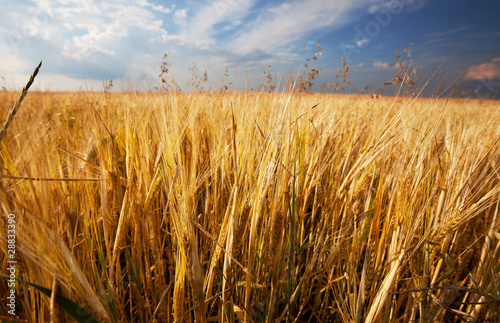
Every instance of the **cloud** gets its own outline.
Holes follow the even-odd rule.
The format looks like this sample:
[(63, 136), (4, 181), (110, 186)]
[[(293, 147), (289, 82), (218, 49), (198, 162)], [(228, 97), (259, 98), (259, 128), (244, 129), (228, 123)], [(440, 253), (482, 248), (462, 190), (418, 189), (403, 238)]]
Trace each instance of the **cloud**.
[(300, 0), (289, 2), (270, 7), (264, 10), (249, 24), (244, 27), (244, 31), (241, 33), (232, 41), (231, 46), (237, 53), (241, 54), (248, 53), (254, 50), (272, 51), (286, 46), (318, 29), (327, 27), (334, 28), (342, 26), (353, 18), (348, 13), (367, 3), (366, 0), (357, 1), (355, 2), (346, 0), (334, 1), (313, 0), (305, 2)]
[(150, 7), (154, 10), (159, 12), (167, 14), (173, 11), (171, 10), (173, 9), (167, 8), (163, 7), (165, 6), (159, 5), (155, 5), (150, 3), (146, 0), (137, 1), (139, 2), (137, 3), (144, 7)]
[(444, 36), (449, 36), (447, 35), (453, 34), (470, 29), (472, 27), (468, 26), (463, 26), (461, 27), (443, 31), (441, 32), (433, 32), (428, 34), (427, 37), (432, 38), (440, 38)]
[(185, 25), (186, 21), (187, 14), (187, 10), (186, 9), (182, 9), (180, 10), (176, 10), (174, 15), (174, 19), (177, 24), (181, 25)]
[(82, 34), (69, 38), (65, 38), (63, 48), (63, 54), (79, 60), (94, 53), (104, 53), (113, 56), (117, 55), (117, 51), (122, 46), (124, 42), (131, 42), (131, 35), (142, 31), (145, 34), (151, 35), (143, 40), (152, 38), (164, 39), (167, 33), (162, 27), (162, 21), (156, 18), (152, 12), (143, 7), (129, 5), (116, 1), (109, 1), (96, 6), (86, 2), (78, 2), (78, 6), (64, 7), (57, 7), (54, 14), (55, 19), (59, 20), (65, 27), (66, 31), (71, 31)]
[[(157, 60), (161, 59), (161, 55), (165, 48), (165, 43), (176, 37), (168, 33), (164, 21), (173, 15), (172, 10), (163, 6), (150, 3), (146, 0), (132, 1), (128, 0), (92, 1), (63, 0), (57, 1), (31, 0), (31, 2), (20, 4), (16, 2), (8, 3), (5, 9), (9, 14), (0, 23), (0, 31), (2, 42), (7, 49), (0, 54), (1, 59), (15, 55), (18, 61), (29, 66), (43, 58), (45, 73), (60, 73), (73, 78), (88, 78), (103, 79), (125, 75), (132, 66), (137, 66), (137, 62), (151, 65), (154, 60), (146, 56), (151, 53), (157, 53)], [(16, 73), (23, 71), (8, 67), (7, 72)], [(172, 32), (176, 32), (172, 25), (168, 27)]]
[[(82, 78), (105, 79), (118, 77), (145, 69), (155, 76), (154, 68), (159, 67), (163, 53), (170, 52), (177, 71), (187, 70), (193, 60), (201, 69), (231, 66), (237, 60), (238, 66), (260, 68), (269, 61), (275, 70), (298, 60), (302, 45), (297, 42), (310, 41), (312, 36), (325, 31), (331, 32), (368, 15), (369, 6), (383, 8), (389, 2), (398, 0), (346, 0), (326, 1), (322, 0), (266, 2), (255, 0), (194, 0), (166, 6), (155, 0), (95, 0), (91, 1), (69, 0), (23, 0), (7, 2), (2, 9), (10, 14), (0, 21), (0, 34), (4, 45), (13, 44), (8, 52), (0, 51), (0, 58), (17, 56), (16, 67), (43, 59), (46, 72), (63, 74), (74, 79)], [(427, 0), (399, 0), (408, 9)], [(361, 39), (358, 47), (365, 45)], [(353, 42), (345, 47), (357, 45)]]
[(434, 32), (428, 33), (426, 36), (426, 40), (427, 38), (426, 44), (438, 44), (442, 43), (447, 40), (449, 41), (450, 37), (456, 38), (457, 37), (464, 37), (464, 32), (470, 29), (472, 27), (470, 26), (464, 26), (456, 28), (438, 32)]
[(182, 29), (177, 35), (181, 44), (193, 45), (200, 50), (206, 50), (211, 48), (224, 46), (224, 40), (220, 38), (216, 37), (220, 26), (225, 26), (221, 29), (229, 30), (232, 33), (237, 33), (236, 27), (241, 24), (242, 20), (249, 14), (251, 9), (255, 4), (257, 0), (220, 0), (201, 4), (197, 3), (190, 8), (191, 14), (185, 19), (185, 23), (181, 24)]
[[(381, 9), (392, 8), (396, 5), (403, 10), (412, 11), (422, 7), (429, 0), (359, 0), (355, 1), (347, 0), (326, 1), (322, 0), (313, 0), (307, 1), (295, 0), (268, 7), (242, 29), (245, 30), (235, 37), (231, 44), (237, 54), (249, 53), (253, 50), (271, 51), (289, 46), (298, 40), (306, 37), (313, 32), (326, 28), (331, 30), (340, 28), (360, 18), (360, 11), (369, 12), (374, 12)], [(369, 40), (360, 40), (358, 45), (362, 45)]]
[(470, 66), (466, 75), (465, 74), (465, 79), (472, 80), (481, 80), (488, 79), (490, 80), (495, 79), (500, 79), (500, 58), (496, 58), (491, 60), (491, 62), (484, 63), (479, 65)]
[(112, 49), (117, 47), (112, 45), (114, 45), (118, 39), (128, 36), (128, 30), (118, 23), (116, 21), (114, 24), (101, 26), (91, 25), (87, 28), (87, 33), (81, 36), (75, 36), (72, 38), (72, 42), (68, 42), (64, 45), (63, 52), (64, 55), (72, 57), (78, 60), (91, 55), (93, 53), (98, 52), (116, 56), (116, 51)]
[(370, 41), (366, 38), (362, 38), (364, 39), (359, 40), (356, 42), (356, 46), (359, 48), (362, 48), (364, 44), (369, 42)]
[(392, 10), (396, 8), (400, 8), (407, 11), (415, 11), (423, 7), (429, 0), (390, 0), (388, 1), (376, 1), (368, 6), (368, 11), (371, 15), (378, 11), (385, 10)]
[(392, 68), (391, 64), (387, 62), (377, 61), (372, 64), (372, 66), (378, 69), (385, 69)]

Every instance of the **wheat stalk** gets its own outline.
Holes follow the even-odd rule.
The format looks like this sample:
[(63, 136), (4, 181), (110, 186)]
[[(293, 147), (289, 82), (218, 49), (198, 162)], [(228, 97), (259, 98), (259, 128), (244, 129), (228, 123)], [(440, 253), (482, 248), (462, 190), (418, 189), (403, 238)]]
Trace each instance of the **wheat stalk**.
[(9, 113), (8, 115), (5, 123), (0, 131), (0, 142), (1, 142), (6, 133), (7, 129), (12, 121), (14, 116), (17, 112), (19, 109), (21, 103), (26, 95), (36, 76), (37, 75), (42, 64), (42, 60), (40, 62), (34, 71), (29, 80), (25, 86), (22, 90), (20, 97), (16, 100), (12, 109)]
[[(148, 94), (53, 93), (36, 96), (36, 110), (33, 99), (23, 103), (29, 112), (18, 115), (16, 121), (27, 128), (13, 140), (5, 140), (0, 155), (5, 174), (0, 176), (3, 187), (0, 202), (4, 214), (0, 218), (0, 257), (5, 263), (9, 220), (16, 222), (20, 277), (50, 290), (57, 272), (57, 288), (101, 321), (168, 322), (209, 322), (258, 321), (274, 322), (280, 320), (333, 322), (340, 321), (423, 321), (444, 321), (467, 315), (479, 321), (498, 317), (500, 233), (499, 183), (500, 147), (496, 142), (500, 129), (498, 102), (488, 101), (460, 101), (394, 100), (387, 98), (373, 102), (364, 97), (266, 94)], [(39, 321), (49, 321), (50, 301), (23, 289), (27, 306), (19, 314), (29, 318), (36, 313)], [(436, 153), (435, 137), (448, 140), (444, 154)], [(232, 115), (238, 122), (236, 144), (231, 138)], [(97, 149), (94, 162), (80, 153), (89, 151), (89, 145)], [(101, 181), (76, 179), (87, 170)], [(113, 139), (95, 115), (103, 115)], [(320, 105), (310, 114), (308, 108), (319, 101)], [(72, 115), (78, 116), (70, 125), (65, 121)], [(233, 152), (237, 148), (237, 173)], [(51, 312), (57, 311), (57, 298)], [(440, 107), (447, 108), (442, 117)]]

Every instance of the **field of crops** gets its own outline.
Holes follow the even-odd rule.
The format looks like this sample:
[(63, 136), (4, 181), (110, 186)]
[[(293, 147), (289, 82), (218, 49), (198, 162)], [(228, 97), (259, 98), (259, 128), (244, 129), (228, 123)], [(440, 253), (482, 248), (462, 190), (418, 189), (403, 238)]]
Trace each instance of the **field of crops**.
[[(49, 289), (43, 294), (39, 288), (17, 280), (16, 289), (18, 318), (32, 322), (63, 322), (75, 316), (81, 322), (282, 322), (379, 322), (423, 322), (500, 321), (500, 105), (499, 101), (456, 99), (376, 98), (370, 96), (269, 93), (178, 94), (130, 93), (29, 93), (0, 144), (0, 257), (3, 275), (8, 265), (7, 214), (15, 214), (17, 278)], [(19, 93), (0, 92), (0, 118), (4, 121)], [(1, 294), (0, 318), (8, 318), (7, 292)], [(8, 278), (0, 278), (1, 291), (9, 291)], [(65, 304), (57, 294), (75, 303)]]

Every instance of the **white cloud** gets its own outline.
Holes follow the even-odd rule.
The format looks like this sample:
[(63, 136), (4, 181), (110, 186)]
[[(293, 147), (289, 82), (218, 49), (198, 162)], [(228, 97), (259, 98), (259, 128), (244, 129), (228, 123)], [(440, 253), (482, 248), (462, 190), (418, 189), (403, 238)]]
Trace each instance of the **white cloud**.
[(174, 19), (177, 24), (181, 25), (185, 25), (186, 21), (187, 13), (186, 9), (182, 9), (180, 10), (176, 10), (174, 15)]
[[(0, 21), (0, 34), (14, 35), (18, 56), (17, 62), (25, 62), (44, 58), (44, 68), (51, 68), (76, 80), (80, 77), (95, 78), (110, 78), (117, 75), (130, 75), (133, 69), (137, 74), (143, 66), (158, 66), (164, 51), (171, 51), (176, 69), (181, 70), (194, 60), (201, 70), (207, 67), (225, 67), (238, 60), (238, 64), (261, 68), (266, 62), (284, 64), (298, 60), (297, 48), (304, 48), (297, 41), (307, 39), (315, 41), (312, 35), (318, 31), (337, 29), (360, 18), (359, 12), (365, 13), (371, 5), (380, 7), (389, 0), (337, 0), (333, 1), (315, 0), (292, 0), (280, 3), (251, 0), (216, 0), (212, 2), (196, 0), (169, 5), (158, 5), (151, 0), (94, 0), (90, 1), (72, 0), (32, 0), (28, 3), (7, 2), (9, 16)], [(367, 40), (363, 40), (345, 46), (362, 47)], [(10, 56), (0, 50), (0, 59)], [(408, 5), (412, 0), (399, 0)], [(413, 0), (416, 4), (424, 0)]]
[(118, 39), (125, 37), (128, 35), (127, 29), (123, 26), (116, 22), (115, 23), (102, 26), (90, 25), (87, 29), (87, 33), (81, 36), (75, 36), (72, 38), (73, 42), (68, 42), (64, 45), (63, 54), (79, 60), (90, 55), (95, 52), (99, 52), (111, 55), (116, 55), (113, 44), (115, 44)]
[[(233, 29), (242, 22), (242, 19), (248, 15), (256, 0), (217, 0), (219, 1), (210, 2), (203, 5), (194, 6), (190, 9), (194, 12), (187, 18), (188, 22), (183, 25), (183, 29), (179, 34), (180, 41), (184, 44), (193, 44), (199, 49), (209, 49), (216, 46), (216, 40), (214, 34), (218, 31), (214, 29), (219, 25), (224, 25), (223, 29), (227, 30), (231, 30), (236, 33), (239, 31)], [(224, 45), (220, 44), (218, 46), (222, 47)]]
[(156, 34), (161, 37), (165, 35), (166, 31), (162, 29), (162, 21), (155, 18), (153, 14), (148, 10), (137, 7), (132, 7), (117, 3), (108, 2), (98, 7), (89, 5), (80, 7), (76, 10), (72, 9), (61, 10), (62, 15), (67, 24), (73, 29), (82, 29), (87, 31), (84, 35), (72, 37), (73, 42), (67, 42), (64, 46), (65, 50), (65, 54), (69, 54), (68, 48), (73, 50), (72, 57), (79, 58), (87, 56), (93, 52), (101, 52), (110, 54), (114, 53), (121, 38), (125, 38), (130, 34), (132, 30), (141, 30)]
[[(12, 53), (9, 47), (5, 44), (0, 43), (0, 53), (2, 53), (0, 57), (3, 62), (8, 62), (8, 64), (2, 64), (0, 72), (2, 75), (6, 72), (10, 74), (18, 73), (26, 68), (26, 62), (22, 60), (19, 56)], [(36, 67), (36, 63), (32, 68)]]
[(69, 77), (65, 75), (61, 74), (47, 73), (41, 73), (37, 77), (35, 85), (41, 90), (46, 91), (69, 88), (76, 90), (80, 90), (99, 91), (103, 90), (103, 80), (82, 80), (78, 78)]
[[(131, 42), (131, 38), (138, 34), (147, 32), (150, 36), (144, 39), (167, 39), (167, 32), (163, 28), (163, 21), (155, 16), (155, 11), (170, 12), (170, 9), (150, 4), (147, 0), (143, 0), (136, 3), (116, 0), (103, 2), (99, 1), (77, 1), (73, 0), (53, 2), (42, 0), (34, 0), (34, 6), (25, 8), (12, 8), (14, 12), (13, 17), (21, 15), (16, 21), (11, 21), (11, 25), (17, 26), (13, 36), (21, 43), (34, 43), (34, 40), (41, 39), (55, 47), (59, 47), (63, 55), (79, 60), (95, 53), (103, 53), (109, 55), (115, 55), (120, 48), (127, 47), (126, 42)], [(28, 13), (24, 17), (19, 12), (25, 11)]]
[(173, 11), (171, 10), (173, 9), (167, 8), (163, 7), (165, 6), (159, 5), (155, 5), (151, 3), (150, 3), (146, 0), (139, 0), (141, 1), (137, 1), (137, 4), (143, 7), (150, 7), (154, 10), (159, 12), (167, 14)]
[[(21, 80), (24, 73), (31, 73), (32, 65), (43, 59), (42, 71), (38, 79), (44, 79), (41, 75), (52, 75), (50, 79), (55, 79), (58, 74), (60, 82), (52, 86), (68, 89), (74, 87), (75, 82), (65, 81), (64, 77), (83, 82), (84, 77), (90, 83), (92, 79), (101, 80), (111, 78), (119, 78), (132, 73), (139, 75), (143, 65), (159, 65), (163, 52), (167, 49), (165, 44), (175, 39), (175, 33), (169, 34), (166, 30), (173, 14), (169, 8), (152, 4), (146, 0), (132, 1), (128, 0), (92, 1), (62, 0), (55, 1), (34, 0), (28, 3), (9, 2), (3, 9), (10, 13), (0, 20), (0, 32), (1, 38), (0, 61), (8, 62), (1, 72), (9, 79)], [(152, 53), (154, 58), (148, 57)]]
[(393, 67), (392, 65), (391, 67), (391, 64), (387, 62), (377, 61), (372, 64), (372, 66), (378, 69), (387, 69)]
[(419, 9), (423, 7), (429, 0), (390, 0), (388, 1), (379, 1), (373, 4), (368, 7), (368, 11), (371, 15), (379, 11), (383, 10), (398, 11), (403, 10), (410, 11), (414, 11)]
[(356, 45), (358, 48), (362, 48), (364, 44), (369, 42), (370, 41), (366, 38), (362, 38), (362, 39), (357, 41), (356, 44)]
[[(231, 45), (235, 52), (241, 54), (249, 53), (256, 50), (269, 51), (291, 44), (295, 41), (306, 37), (314, 31), (327, 27), (331, 29), (339, 28), (359, 18), (359, 9), (368, 10), (372, 12), (386, 8), (391, 8), (395, 11), (414, 10), (422, 6), (429, 0), (359, 0), (355, 1), (347, 0), (326, 1), (322, 0), (313, 0), (307, 1), (295, 0), (270, 7), (265, 10), (249, 24), (243, 28), (243, 32), (237, 35)], [(363, 46), (368, 40), (364, 39), (357, 42), (358, 47)]]
[(287, 45), (303, 37), (312, 31), (324, 27), (337, 27), (341, 26), (350, 20), (349, 12), (365, 4), (366, 0), (354, 2), (346, 0), (334, 1), (311, 0), (306, 2), (297, 0), (292, 2), (282, 4), (267, 9), (253, 21), (251, 27), (241, 34), (233, 41), (232, 46), (236, 52), (241, 54), (248, 53), (254, 50), (271, 51), (283, 46)]

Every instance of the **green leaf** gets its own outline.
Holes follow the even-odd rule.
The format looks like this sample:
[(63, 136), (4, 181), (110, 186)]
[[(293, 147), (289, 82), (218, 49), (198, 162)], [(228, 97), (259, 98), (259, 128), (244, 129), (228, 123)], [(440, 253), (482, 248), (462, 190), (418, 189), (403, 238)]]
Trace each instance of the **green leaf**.
[[(60, 306), (78, 322), (83, 323), (98, 323), (98, 321), (89, 313), (87, 311), (71, 300), (57, 293), (56, 292), (55, 302)], [(52, 290), (27, 281), (20, 279), (14, 278), (19, 281), (27, 284), (34, 287), (42, 293), (50, 297), (52, 296)], [(11, 277), (4, 274), (0, 274), (0, 276), (11, 280)]]

